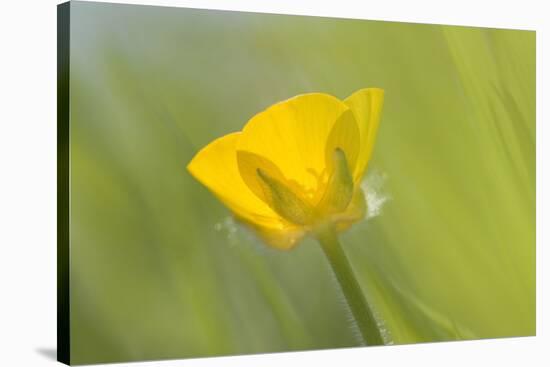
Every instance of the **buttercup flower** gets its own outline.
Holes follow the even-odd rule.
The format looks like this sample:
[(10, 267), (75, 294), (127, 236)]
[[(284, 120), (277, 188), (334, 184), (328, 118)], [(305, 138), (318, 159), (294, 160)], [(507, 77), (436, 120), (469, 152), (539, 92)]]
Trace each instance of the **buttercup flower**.
[(214, 141), (199, 151), (187, 167), (194, 177), (211, 190), (234, 214), (239, 220), (248, 225), (269, 245), (284, 250), (292, 248), (307, 234), (312, 234), (318, 240), (350, 309), (361, 335), (361, 342), (370, 345), (383, 345), (382, 335), (374, 314), (355, 277), (351, 266), (338, 240), (337, 234), (365, 216), (366, 206), (360, 183), (372, 153), (383, 101), (383, 90), (375, 88), (366, 88), (358, 91), (342, 101), (328, 94), (314, 93), (300, 95), (274, 105), (253, 117), (240, 132), (231, 133)]
[(231, 133), (215, 140), (198, 152), (187, 167), (190, 173), (220, 199), (234, 214), (238, 219), (252, 228), (268, 244), (279, 249), (290, 249), (309, 233), (313, 233), (330, 224), (338, 233), (364, 217), (366, 206), (360, 184), (373, 150), (383, 102), (383, 90), (376, 88), (368, 88), (357, 91), (342, 101), (328, 94), (318, 93), (303, 94), (275, 104), (251, 118), (240, 132)]

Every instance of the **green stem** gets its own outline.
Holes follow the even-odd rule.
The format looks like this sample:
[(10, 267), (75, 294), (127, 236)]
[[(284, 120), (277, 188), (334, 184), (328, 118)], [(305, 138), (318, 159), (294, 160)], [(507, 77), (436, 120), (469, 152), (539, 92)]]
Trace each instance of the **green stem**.
[(380, 331), (367, 301), (354, 274), (350, 264), (338, 240), (336, 232), (332, 226), (327, 226), (317, 231), (316, 236), (320, 244), (335, 275), (339, 285), (359, 329), (364, 342), (368, 345), (384, 345)]

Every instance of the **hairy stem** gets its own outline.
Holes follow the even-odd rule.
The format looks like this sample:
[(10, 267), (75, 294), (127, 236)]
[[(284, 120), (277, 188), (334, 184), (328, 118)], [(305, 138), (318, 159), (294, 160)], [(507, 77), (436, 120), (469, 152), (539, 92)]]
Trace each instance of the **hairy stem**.
[(373, 313), (366, 299), (354, 274), (348, 259), (339, 242), (337, 236), (335, 229), (331, 226), (327, 226), (317, 231), (316, 236), (337, 279), (340, 289), (344, 296), (362, 336), (363, 342), (370, 346), (373, 345), (384, 345), (383, 340), (378, 326), (374, 318)]

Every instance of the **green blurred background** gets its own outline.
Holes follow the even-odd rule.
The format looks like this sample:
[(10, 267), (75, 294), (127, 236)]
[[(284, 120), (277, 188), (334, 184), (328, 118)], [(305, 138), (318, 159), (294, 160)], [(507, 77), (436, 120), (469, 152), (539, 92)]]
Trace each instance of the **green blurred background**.
[(249, 118), (273, 103), (304, 92), (321, 91), (343, 98), (362, 87), (380, 87), (386, 90), (386, 101), (369, 175), (378, 198), (386, 201), (379, 215), (357, 224), (341, 238), (360, 282), (384, 325), (386, 341), (393, 344), (530, 335), (535, 334), (535, 32), (153, 7), (74, 2), (71, 6), (71, 270), (71, 348), (73, 364), (222, 355), (357, 346), (356, 332), (319, 246), (308, 240), (289, 253), (269, 249), (231, 220), (229, 211), (184, 169), (197, 150), (219, 136), (241, 129)]

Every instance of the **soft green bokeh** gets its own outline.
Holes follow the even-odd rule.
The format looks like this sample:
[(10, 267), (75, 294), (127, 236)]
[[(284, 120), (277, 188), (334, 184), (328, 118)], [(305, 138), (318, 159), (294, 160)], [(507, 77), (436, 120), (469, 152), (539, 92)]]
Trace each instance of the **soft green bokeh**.
[(321, 251), (312, 240), (287, 253), (269, 249), (231, 220), (228, 210), (184, 169), (196, 151), (217, 137), (240, 129), (250, 117), (273, 103), (304, 92), (321, 91), (343, 98), (362, 87), (381, 87), (387, 92), (379, 134), (369, 172), (371, 178), (386, 177), (378, 195), (389, 198), (379, 215), (354, 226), (341, 240), (361, 283), (394, 344), (535, 334), (535, 32), (367, 21), (73, 2), (71, 9), (71, 297), (72, 362), (79, 363), (204, 356), (357, 346), (356, 332)]

